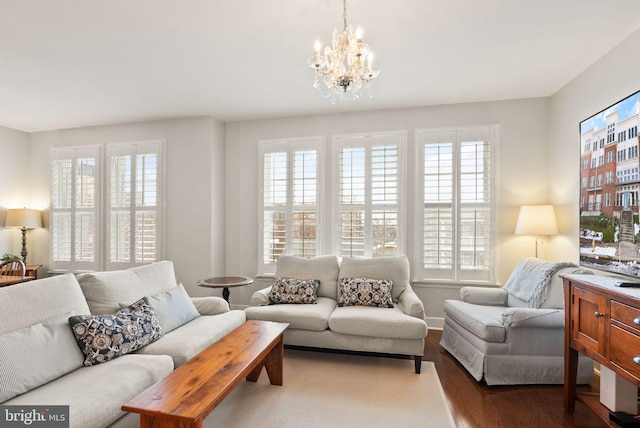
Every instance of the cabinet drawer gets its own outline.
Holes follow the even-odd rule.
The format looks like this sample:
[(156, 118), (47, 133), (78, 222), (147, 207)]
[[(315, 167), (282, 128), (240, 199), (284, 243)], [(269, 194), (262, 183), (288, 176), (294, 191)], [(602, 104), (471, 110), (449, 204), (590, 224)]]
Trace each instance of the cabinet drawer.
[(640, 334), (640, 309), (632, 307), (616, 301), (611, 299), (611, 319), (619, 322), (637, 330)]
[(635, 376), (638, 382), (640, 382), (640, 354), (640, 336), (633, 334), (614, 325), (611, 325), (610, 330), (611, 334), (610, 339), (610, 360), (615, 364)]

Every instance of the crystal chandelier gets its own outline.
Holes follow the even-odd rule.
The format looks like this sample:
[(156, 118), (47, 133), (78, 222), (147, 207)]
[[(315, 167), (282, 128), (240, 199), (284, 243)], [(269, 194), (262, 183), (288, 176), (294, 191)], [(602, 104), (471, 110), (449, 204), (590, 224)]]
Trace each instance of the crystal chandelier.
[(347, 100), (359, 98), (363, 89), (367, 88), (371, 97), (371, 84), (373, 80), (380, 72), (379, 68), (373, 66), (373, 56), (368, 47), (362, 40), (362, 31), (359, 27), (354, 33), (353, 26), (347, 24), (347, 9), (346, 0), (343, 0), (343, 9), (344, 29), (341, 34), (334, 28), (332, 35), (332, 47), (326, 46), (323, 54), (321, 54), (321, 45), (318, 40), (315, 44), (315, 55), (308, 59), (308, 64), (315, 69), (314, 87), (318, 89), (324, 97), (332, 97), (332, 103), (336, 103), (336, 97)]

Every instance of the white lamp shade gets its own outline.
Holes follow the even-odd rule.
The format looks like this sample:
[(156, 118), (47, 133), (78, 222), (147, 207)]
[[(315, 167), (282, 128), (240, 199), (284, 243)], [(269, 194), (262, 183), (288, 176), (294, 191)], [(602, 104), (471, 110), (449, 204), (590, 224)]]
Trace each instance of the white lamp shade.
[(22, 208), (24, 209), (8, 209), (6, 215), (5, 227), (14, 227), (30, 229), (42, 227), (41, 217), (41, 213), (39, 210)]
[(558, 231), (555, 213), (552, 205), (535, 205), (533, 206), (521, 206), (515, 230), (515, 234), (520, 235), (557, 235)]

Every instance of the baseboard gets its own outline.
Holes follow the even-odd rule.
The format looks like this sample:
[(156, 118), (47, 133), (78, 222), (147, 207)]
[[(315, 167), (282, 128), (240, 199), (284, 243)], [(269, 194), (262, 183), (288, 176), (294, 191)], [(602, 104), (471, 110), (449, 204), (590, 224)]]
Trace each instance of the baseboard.
[(442, 330), (444, 325), (444, 318), (428, 317), (425, 320), (430, 330)]

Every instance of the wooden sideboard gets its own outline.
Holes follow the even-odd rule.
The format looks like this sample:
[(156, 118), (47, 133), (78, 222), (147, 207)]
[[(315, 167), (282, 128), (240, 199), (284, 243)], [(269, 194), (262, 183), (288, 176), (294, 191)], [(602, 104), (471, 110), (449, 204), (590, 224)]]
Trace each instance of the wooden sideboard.
[(564, 407), (569, 411), (574, 411), (576, 399), (583, 403), (605, 423), (615, 427), (609, 419), (609, 410), (601, 404), (598, 395), (576, 394), (576, 384), (578, 353), (582, 353), (640, 387), (640, 288), (622, 288), (614, 285), (620, 278), (591, 275), (567, 275), (563, 277), (565, 301), (565, 362), (564, 385)]

